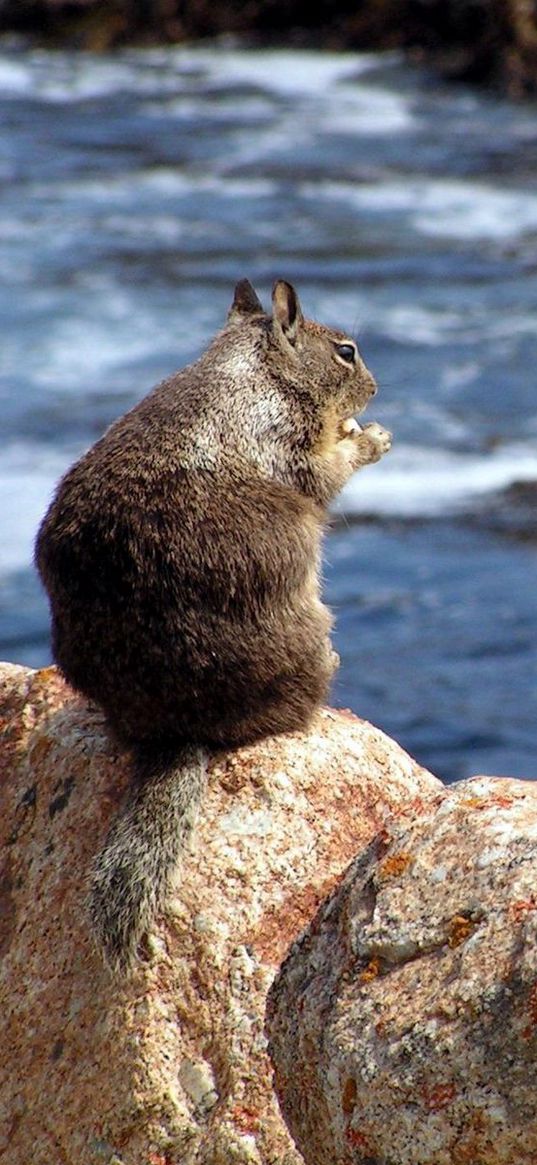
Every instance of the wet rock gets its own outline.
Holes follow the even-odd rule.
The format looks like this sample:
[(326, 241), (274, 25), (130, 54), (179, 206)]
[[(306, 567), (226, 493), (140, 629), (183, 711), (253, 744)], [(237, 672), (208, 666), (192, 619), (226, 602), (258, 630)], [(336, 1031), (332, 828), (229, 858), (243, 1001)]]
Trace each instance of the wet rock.
[(278, 1094), (286, 1121), (308, 1165), (518, 1165), (532, 1165), (537, 1159), (537, 799), (537, 784), (509, 779), (479, 778), (449, 788), (412, 820), (400, 817), (354, 860), (342, 882), (287, 958), (270, 994), (268, 1028)]
[(113, 978), (92, 946), (86, 909), (88, 869), (127, 786), (128, 764), (107, 739), (100, 713), (72, 694), (54, 668), (35, 672), (11, 665), (0, 666), (0, 815), (2, 838), (0, 885), (0, 946), (2, 1081), (0, 1119), (0, 1158), (21, 1165), (155, 1165), (296, 1165), (300, 1162), (273, 1097), (263, 1029), (266, 993), (284, 952), (332, 888), (354, 852), (382, 828), (388, 811), (436, 795), (441, 785), (380, 732), (349, 714), (322, 711), (308, 733), (274, 739), (214, 760), (203, 810), (179, 871), (174, 894), (150, 938), (145, 958), (130, 978)]
[(537, 542), (537, 481), (523, 480), (514, 482), (504, 489), (484, 498), (477, 504), (468, 520), (471, 525), (497, 533), (519, 542), (532, 543)]

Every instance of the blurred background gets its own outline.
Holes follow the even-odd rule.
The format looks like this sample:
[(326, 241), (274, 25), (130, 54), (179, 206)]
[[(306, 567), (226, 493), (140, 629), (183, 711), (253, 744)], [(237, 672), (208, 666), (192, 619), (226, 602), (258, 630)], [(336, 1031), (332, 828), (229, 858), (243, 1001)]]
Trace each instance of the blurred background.
[(326, 543), (325, 592), (337, 618), (336, 643), (342, 662), (332, 701), (372, 720), (446, 781), (479, 772), (537, 777), (537, 393), (537, 178), (536, 33), (528, 6), (480, 2), (320, 5), (315, 28), (297, 5), (278, 3), (228, 4), (7, 2), (0, 0), (0, 315), (0, 658), (36, 666), (49, 663), (48, 612), (31, 564), (34, 533), (61, 473), (104, 429), (161, 378), (194, 357), (223, 322), (237, 279), (247, 275), (268, 304), (272, 280), (282, 276), (296, 283), (306, 314), (354, 333), (381, 389), (368, 414), (394, 431), (391, 455), (354, 478), (338, 504)]

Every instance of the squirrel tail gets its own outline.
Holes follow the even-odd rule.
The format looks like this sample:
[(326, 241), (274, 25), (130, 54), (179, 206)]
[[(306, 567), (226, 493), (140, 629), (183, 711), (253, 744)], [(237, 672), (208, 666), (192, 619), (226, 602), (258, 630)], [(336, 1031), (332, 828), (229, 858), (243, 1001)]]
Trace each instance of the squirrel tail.
[(206, 784), (207, 758), (202, 749), (185, 747), (171, 752), (138, 750), (135, 756), (132, 792), (126, 807), (112, 826), (103, 849), (96, 859), (91, 874), (90, 911), (94, 934), (108, 964), (116, 971), (127, 971), (135, 960), (138, 944), (165, 900), (171, 877), (193, 823)]

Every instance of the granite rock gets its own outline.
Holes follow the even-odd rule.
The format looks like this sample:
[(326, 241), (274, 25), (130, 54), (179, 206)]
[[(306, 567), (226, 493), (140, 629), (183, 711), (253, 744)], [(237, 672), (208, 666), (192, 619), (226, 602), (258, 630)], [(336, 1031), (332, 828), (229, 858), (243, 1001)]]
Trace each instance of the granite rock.
[(360, 853), (285, 962), (270, 994), (268, 1029), (277, 1090), (287, 1123), (308, 1165), (535, 1165), (537, 1158), (537, 783), (481, 777), (445, 789), (417, 815), (399, 816)]
[(115, 978), (102, 964), (89, 935), (86, 902), (89, 867), (128, 784), (128, 763), (107, 738), (100, 712), (70, 692), (54, 668), (36, 671), (5, 664), (0, 667), (0, 815), (2, 838), (0, 886), (0, 980), (1, 1016), (0, 1159), (19, 1165), (295, 1165), (300, 1161), (273, 1097), (263, 1026), (267, 990), (287, 947), (314, 914), (353, 856), (382, 828), (389, 812), (436, 795), (440, 784), (378, 730), (348, 714), (322, 711), (308, 733), (274, 739), (213, 760), (205, 802), (165, 915), (157, 920), (145, 958), (129, 978)]

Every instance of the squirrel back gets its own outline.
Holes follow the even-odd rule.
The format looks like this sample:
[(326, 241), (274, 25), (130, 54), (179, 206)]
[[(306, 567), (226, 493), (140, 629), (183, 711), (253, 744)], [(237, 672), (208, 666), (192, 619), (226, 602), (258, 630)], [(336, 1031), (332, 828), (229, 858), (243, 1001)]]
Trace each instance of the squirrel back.
[(133, 754), (133, 785), (129, 805), (114, 826), (93, 874), (92, 916), (109, 960), (124, 967), (132, 961), (139, 940), (165, 896), (167, 883), (204, 784), (204, 750), (237, 746), (268, 735), (302, 728), (325, 697), (336, 661), (329, 639), (331, 617), (320, 601), (318, 571), (321, 536), (328, 504), (355, 469), (380, 457), (389, 447), (389, 435), (376, 424), (362, 428), (353, 420), (377, 389), (349, 336), (304, 319), (295, 290), (283, 280), (274, 285), (272, 315), (265, 312), (249, 282), (239, 282), (227, 321), (200, 359), (160, 384), (106, 432), (63, 478), (37, 535), (36, 562), (50, 600), (54, 657), (70, 684), (102, 707), (114, 737)]

